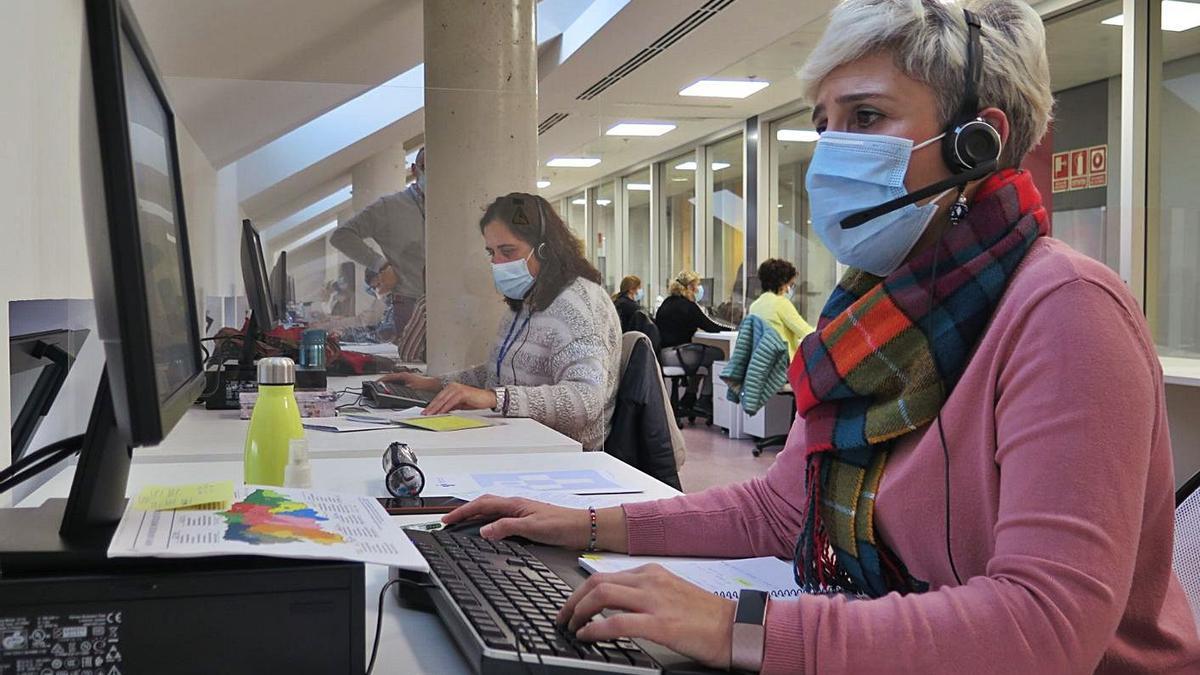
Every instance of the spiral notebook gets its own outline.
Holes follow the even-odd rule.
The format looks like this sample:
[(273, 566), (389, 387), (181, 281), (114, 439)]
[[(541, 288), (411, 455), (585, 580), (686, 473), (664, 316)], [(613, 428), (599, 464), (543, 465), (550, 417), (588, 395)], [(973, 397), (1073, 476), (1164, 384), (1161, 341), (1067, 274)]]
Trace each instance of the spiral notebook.
[(795, 582), (791, 563), (772, 557), (724, 560), (685, 558), (632, 557), (620, 555), (586, 554), (579, 558), (579, 565), (590, 573), (607, 573), (623, 571), (651, 563), (659, 564), (680, 577), (700, 587), (730, 599), (737, 599), (739, 592), (746, 589), (766, 591), (773, 598), (794, 598), (803, 593)]

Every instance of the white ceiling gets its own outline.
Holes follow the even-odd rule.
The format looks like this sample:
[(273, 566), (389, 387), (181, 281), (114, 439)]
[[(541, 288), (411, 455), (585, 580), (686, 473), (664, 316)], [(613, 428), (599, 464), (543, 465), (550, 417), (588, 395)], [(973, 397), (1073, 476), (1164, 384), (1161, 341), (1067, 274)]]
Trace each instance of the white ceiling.
[[(794, 103), (800, 96), (795, 72), (819, 37), (835, 0), (738, 0), (589, 102), (575, 97), (705, 4), (703, 0), (539, 0), (539, 121), (556, 112), (569, 116), (539, 138), (539, 159), (584, 154), (601, 157), (602, 163), (590, 169), (546, 169), (540, 175), (553, 183), (544, 192), (553, 197), (740, 124), (748, 117)], [(422, 0), (130, 0), (167, 84), (179, 116), (216, 169), (258, 155), (264, 147), (423, 62)], [(356, 140), (274, 177), (268, 187), (240, 197), (242, 208), (265, 228), (345, 186), (351, 167), (381, 150), (421, 137), (424, 125), (423, 109), (418, 108)], [(1120, 30), (1098, 24), (1120, 3), (1101, 3), (1047, 25), (1056, 89), (1119, 72)], [(745, 100), (690, 99), (677, 96), (680, 89), (703, 77), (756, 77), (772, 85)], [(619, 121), (666, 120), (679, 127), (660, 138), (623, 139), (603, 136), (609, 125)], [(608, 21), (580, 45), (572, 30), (598, 14)], [(1168, 36), (1165, 52), (1176, 51), (1182, 37)]]

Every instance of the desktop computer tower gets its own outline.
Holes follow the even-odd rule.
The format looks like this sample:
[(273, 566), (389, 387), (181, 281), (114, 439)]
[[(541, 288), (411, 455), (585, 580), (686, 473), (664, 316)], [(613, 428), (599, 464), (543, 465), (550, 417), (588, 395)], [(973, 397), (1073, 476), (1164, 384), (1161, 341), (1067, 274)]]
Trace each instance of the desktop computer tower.
[(231, 557), (227, 558), (114, 561), (121, 567), (101, 573), (59, 574), (21, 574), (0, 578), (0, 673), (7, 675), (128, 675), (174, 673), (202, 674), (343, 673), (361, 674), (365, 669), (364, 566), (360, 563)]

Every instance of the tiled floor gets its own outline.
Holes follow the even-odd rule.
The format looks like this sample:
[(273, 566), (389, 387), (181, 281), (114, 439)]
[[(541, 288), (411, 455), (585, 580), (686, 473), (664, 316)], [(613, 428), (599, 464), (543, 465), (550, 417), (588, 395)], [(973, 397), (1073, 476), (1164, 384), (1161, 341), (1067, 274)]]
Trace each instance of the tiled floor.
[(680, 472), (680, 478), (684, 491), (688, 493), (698, 492), (713, 486), (740, 482), (764, 474), (774, 461), (779, 448), (770, 448), (758, 458), (752, 456), (753, 443), (749, 440), (730, 440), (724, 432), (716, 427), (709, 427), (700, 422), (695, 425), (689, 425), (686, 420), (682, 428), (687, 449), (687, 458)]

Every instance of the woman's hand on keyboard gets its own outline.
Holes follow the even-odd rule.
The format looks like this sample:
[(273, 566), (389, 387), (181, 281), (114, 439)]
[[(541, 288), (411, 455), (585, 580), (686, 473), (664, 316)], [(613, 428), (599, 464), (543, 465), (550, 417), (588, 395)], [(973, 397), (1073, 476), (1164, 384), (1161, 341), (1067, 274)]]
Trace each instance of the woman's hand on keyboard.
[[(606, 641), (624, 637), (648, 639), (712, 667), (726, 669), (730, 668), (732, 632), (736, 603), (685, 581), (659, 565), (652, 564), (617, 573), (592, 575), (573, 593), (557, 616), (558, 623), (575, 632), (579, 639), (587, 641)], [(600, 615), (601, 610), (620, 610), (607, 616)]]
[[(589, 542), (591, 530), (590, 516), (586, 510), (561, 507), (522, 498), (512, 498), (484, 495), (444, 516), (443, 523), (450, 525), (472, 519), (493, 521), (479, 530), (482, 537), (492, 541), (518, 536), (541, 543), (576, 549), (585, 549)], [(625, 523), (623, 510), (619, 508), (598, 510), (598, 530), (600, 548), (621, 551), (625, 549)]]

